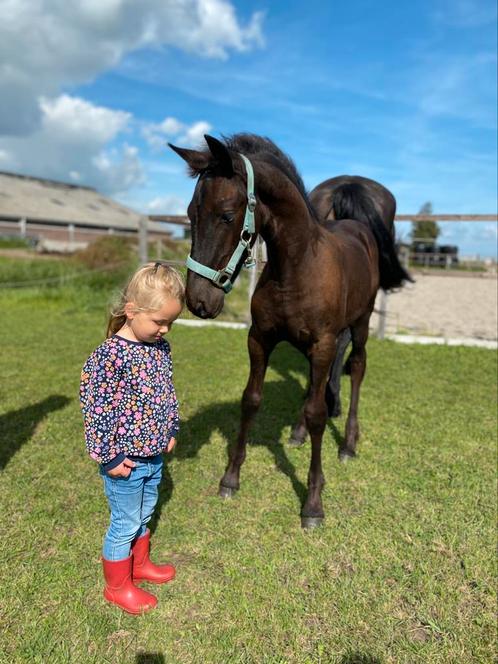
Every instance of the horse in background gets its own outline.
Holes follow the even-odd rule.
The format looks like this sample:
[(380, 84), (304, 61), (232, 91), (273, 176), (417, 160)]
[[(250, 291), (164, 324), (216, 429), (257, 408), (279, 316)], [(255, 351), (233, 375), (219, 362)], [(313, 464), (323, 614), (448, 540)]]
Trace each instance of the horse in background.
[[(395, 234), (394, 221), (396, 210), (396, 201), (393, 195), (386, 187), (371, 179), (359, 176), (342, 175), (327, 180), (316, 186), (308, 196), (320, 221), (331, 231), (335, 220), (353, 219), (372, 224), (376, 229), (382, 222), (393, 238)], [(341, 414), (340, 385), (341, 374), (350, 374), (350, 361), (344, 362), (344, 356), (351, 339), (351, 331), (347, 328), (338, 336), (335, 360), (331, 368), (326, 390), (326, 400), (329, 417), (337, 417)], [(303, 412), (300, 419), (293, 428), (289, 441), (290, 446), (299, 447), (304, 443), (308, 433)], [(344, 462), (355, 456), (346, 448), (340, 448), (339, 459)], [(380, 285), (386, 290), (393, 289), (388, 279), (385, 285)], [(406, 272), (401, 279), (413, 281)], [(389, 250), (385, 256), (385, 260), (390, 261)], [(396, 272), (396, 266), (392, 267)]]
[(277, 343), (287, 340), (307, 357), (310, 367), (309, 385), (303, 409), (304, 424), (311, 437), (311, 453), (307, 498), (301, 510), (301, 525), (306, 528), (320, 526), (324, 517), (321, 495), (324, 479), (321, 463), (321, 445), (327, 417), (326, 388), (337, 351), (337, 341), (346, 329), (350, 331), (352, 346), (349, 362), (351, 381), (351, 400), (346, 424), (344, 453), (354, 456), (359, 433), (357, 414), (360, 386), (365, 372), (368, 325), (379, 286), (388, 289), (398, 287), (409, 277), (398, 261), (391, 233), (378, 215), (364, 219), (336, 219), (330, 222), (322, 222), (315, 211), (293, 162), (269, 139), (249, 134), (239, 134), (221, 141), (206, 135), (207, 150), (192, 150), (171, 146), (187, 163), (192, 176), (198, 179), (188, 210), (192, 231), (192, 248), (187, 263), (187, 304), (192, 313), (202, 318), (215, 318), (222, 310), (224, 299), (257, 237), (261, 235), (267, 246), (268, 260), (257, 284), (251, 303), (252, 322), (248, 337), (250, 375), (243, 394), (240, 430), (236, 445), (232, 448), (228, 465), (220, 483), (220, 496), (232, 496), (240, 487), (240, 469), (245, 458), (248, 430), (261, 402), (263, 382), (270, 355)]

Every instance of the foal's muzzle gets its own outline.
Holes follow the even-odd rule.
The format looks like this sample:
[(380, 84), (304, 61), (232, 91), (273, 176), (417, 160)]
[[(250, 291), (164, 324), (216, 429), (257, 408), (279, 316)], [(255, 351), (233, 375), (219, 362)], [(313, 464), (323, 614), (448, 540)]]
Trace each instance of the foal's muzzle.
[(224, 291), (208, 282), (205, 278), (199, 276), (189, 270), (187, 279), (186, 300), (188, 308), (195, 316), (203, 319), (212, 318), (216, 318), (222, 310), (224, 303)]

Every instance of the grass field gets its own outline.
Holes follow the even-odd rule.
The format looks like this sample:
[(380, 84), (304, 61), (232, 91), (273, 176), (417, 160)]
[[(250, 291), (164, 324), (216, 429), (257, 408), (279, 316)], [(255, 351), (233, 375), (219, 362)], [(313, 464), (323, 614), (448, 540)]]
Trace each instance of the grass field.
[[(325, 527), (309, 533), (300, 529), (299, 509), (304, 498), (310, 446), (292, 450), (285, 444), (301, 403), (305, 382), (305, 363), (290, 347), (282, 346), (274, 354), (265, 386), (263, 407), (254, 426), (238, 497), (225, 503), (215, 495), (226, 461), (227, 445), (234, 440), (238, 426), (239, 400), (248, 373), (244, 331), (175, 327), (170, 335), (183, 422), (178, 447), (167, 462), (153, 538), (153, 558), (174, 561), (179, 571), (174, 583), (158, 588), (159, 608), (143, 617), (131, 617), (103, 601), (99, 554), (107, 519), (106, 504), (96, 466), (85, 454), (77, 395), (80, 367), (102, 338), (107, 291), (75, 286), (0, 292), (2, 311), (2, 350), (0, 362), (0, 498), (4, 534), (0, 542), (0, 662), (67, 663), (365, 664), (493, 662), (496, 654), (495, 535), (496, 491), (496, 353), (474, 348), (402, 346), (370, 340), (369, 366), (360, 404), (361, 438), (358, 461), (342, 466), (337, 459), (337, 441), (344, 428), (344, 416), (327, 429), (323, 446)], [(347, 406), (348, 381), (344, 379), (344, 401)]]

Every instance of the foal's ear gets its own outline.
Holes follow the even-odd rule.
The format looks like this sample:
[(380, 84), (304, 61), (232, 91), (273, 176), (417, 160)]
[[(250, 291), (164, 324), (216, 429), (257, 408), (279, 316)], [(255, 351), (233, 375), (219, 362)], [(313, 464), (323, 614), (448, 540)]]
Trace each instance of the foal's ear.
[(232, 177), (234, 172), (232, 158), (228, 149), (221, 141), (209, 135), (204, 135), (204, 137), (211, 153), (215, 160), (221, 168), (223, 175), (227, 177)]
[(190, 173), (193, 177), (196, 177), (209, 166), (211, 159), (209, 153), (177, 147), (168, 142), (169, 147), (179, 155), (189, 165)]

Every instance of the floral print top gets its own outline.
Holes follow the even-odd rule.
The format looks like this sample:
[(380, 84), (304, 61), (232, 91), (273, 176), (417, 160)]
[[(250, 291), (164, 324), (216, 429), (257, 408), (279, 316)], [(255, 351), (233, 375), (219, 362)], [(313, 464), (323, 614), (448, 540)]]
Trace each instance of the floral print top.
[(136, 342), (114, 335), (102, 343), (91, 355), (86, 362), (81, 373), (80, 400), (84, 421), (86, 446), (90, 456), (109, 470), (120, 464), (127, 457), (147, 457), (156, 455), (165, 450), (171, 438), (176, 436), (179, 428), (178, 405), (172, 378), (172, 363), (169, 343), (163, 339), (154, 343)]

